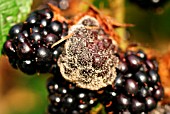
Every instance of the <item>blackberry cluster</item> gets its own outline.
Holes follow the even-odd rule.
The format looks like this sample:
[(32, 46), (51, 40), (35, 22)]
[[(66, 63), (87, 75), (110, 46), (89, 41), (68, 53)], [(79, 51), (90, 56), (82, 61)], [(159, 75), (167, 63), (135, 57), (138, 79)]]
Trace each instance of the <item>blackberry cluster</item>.
[(83, 114), (88, 113), (91, 109), (93, 107), (98, 103), (98, 98), (97, 100), (96, 93), (93, 91), (91, 91), (89, 90), (76, 87), (76, 85), (70, 82), (68, 82), (64, 79), (62, 77), (60, 73), (59, 75), (58, 73), (57, 78), (53, 77), (50, 77), (47, 84), (47, 88), (49, 93), (48, 99), (49, 98), (50, 103), (48, 107), (48, 114)]
[[(90, 16), (87, 16), (78, 21), (78, 23), (73, 26), (68, 30), (68, 24), (64, 22), (62, 23), (53, 19), (53, 13), (50, 9), (47, 8), (35, 11), (31, 13), (25, 22), (14, 25), (9, 32), (8, 39), (4, 44), (3, 53), (7, 55), (10, 63), (14, 68), (19, 69), (23, 72), (28, 74), (41, 73), (51, 73), (54, 75), (48, 81), (47, 87), (49, 94), (48, 98), (50, 102), (48, 109), (48, 114), (87, 114), (91, 109), (93, 107), (100, 102), (104, 106), (107, 113), (112, 113), (117, 114), (122, 113), (139, 114), (146, 114), (156, 108), (157, 104), (164, 96), (164, 90), (161, 84), (160, 78), (158, 74), (158, 64), (156, 60), (148, 58), (146, 54), (141, 50), (137, 51), (126, 51), (128, 52), (117, 51), (118, 49), (117, 43), (101, 28), (99, 22), (94, 18)], [(67, 41), (60, 45), (52, 48), (52, 45), (66, 35), (69, 33)]]
[(68, 28), (68, 24), (64, 22), (62, 23), (58, 21), (53, 21), (53, 13), (49, 8), (45, 8), (45, 9), (35, 11), (31, 13), (28, 17), (25, 22), (16, 24), (12, 27), (11, 28), (9, 32), (8, 39), (4, 44), (3, 49), (3, 53), (7, 55), (12, 66), (17, 69), (18, 68), (23, 72), (29, 74), (33, 74), (37, 72), (42, 73), (50, 72), (49, 71), (52, 67), (52, 66), (56, 61), (63, 46), (59, 47), (51, 48), (52, 44), (56, 42), (62, 38), (63, 36), (67, 34)]
[(136, 52), (134, 51), (127, 51), (126, 53), (122, 53), (118, 54), (118, 56), (120, 60), (119, 65), (117, 69), (117, 76), (112, 86), (109, 86), (98, 91), (100, 97), (99, 100), (104, 106), (106, 110), (107, 113), (111, 112), (118, 113), (124, 113), (137, 114), (139, 113), (146, 114), (152, 110), (157, 107), (157, 102), (161, 100), (163, 98), (164, 94), (164, 90), (161, 84), (160, 78), (158, 74), (158, 64), (156, 60), (147, 58), (146, 54), (141, 50), (140, 50)]
[(164, 6), (165, 3), (169, 1), (167, 0), (131, 0), (129, 1), (135, 4), (144, 9), (156, 9), (160, 7)]
[(48, 108), (48, 114), (83, 114), (88, 113), (91, 109), (93, 107), (98, 103), (103, 104), (107, 113), (122, 114), (126, 113), (129, 114), (147, 114), (156, 108), (158, 102), (163, 98), (164, 94), (164, 90), (161, 84), (160, 78), (158, 74), (158, 64), (156, 60), (148, 58), (146, 54), (141, 50), (136, 51), (128, 51), (124, 53), (122, 52), (118, 53), (117, 56), (120, 59), (118, 67), (116, 70), (117, 74), (116, 78), (112, 85), (96, 90), (83, 89), (78, 87), (74, 84), (65, 80), (60, 73), (60, 70), (57, 65), (55, 69), (54, 76), (48, 80), (47, 88), (49, 93), (49, 98), (50, 104)]

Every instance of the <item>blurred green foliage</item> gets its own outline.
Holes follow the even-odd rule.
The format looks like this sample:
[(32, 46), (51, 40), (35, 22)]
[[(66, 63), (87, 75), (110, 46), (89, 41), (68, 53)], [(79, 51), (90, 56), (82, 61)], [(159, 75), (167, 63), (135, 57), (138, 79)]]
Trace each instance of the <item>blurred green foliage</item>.
[(30, 12), (31, 8), (32, 0), (0, 0), (0, 49), (1, 51), (4, 41), (5, 43), (6, 37), (11, 26), (22, 21), (26, 18), (28, 13)]
[[(49, 77), (49, 74), (42, 74), (38, 75), (36, 74), (32, 76), (28, 76), (28, 75), (21, 73), (23, 74), (19, 79), (18, 77), (17, 83), (18, 81), (18, 86), (20, 86), (24, 87), (29, 90), (31, 90), (34, 94), (38, 96), (38, 99), (36, 99), (36, 102), (33, 109), (32, 107), (32, 110), (26, 111), (25, 110), (24, 114), (45, 114), (45, 113), (47, 110), (48, 105), (48, 101), (47, 97), (48, 95), (46, 87), (47, 81), (47, 77)], [(10, 114), (22, 114), (24, 113), (19, 111), (15, 111)], [(25, 102), (27, 102), (26, 100)]]
[(163, 45), (163, 49), (166, 44), (167, 48), (170, 44), (170, 21), (169, 23), (170, 17), (170, 2), (169, 2), (163, 7), (154, 11), (142, 9), (137, 6), (133, 4), (131, 4), (126, 1), (126, 4), (125, 9), (126, 7), (125, 14), (125, 22), (130, 23), (132, 23), (136, 26), (134, 27), (129, 28), (132, 35), (131, 39), (134, 41), (144, 44), (145, 46), (149, 46), (154, 48), (155, 49), (161, 50)]
[(102, 6), (104, 8), (108, 8), (109, 6), (109, 0), (93, 0), (92, 4), (96, 6), (98, 8), (100, 8)]

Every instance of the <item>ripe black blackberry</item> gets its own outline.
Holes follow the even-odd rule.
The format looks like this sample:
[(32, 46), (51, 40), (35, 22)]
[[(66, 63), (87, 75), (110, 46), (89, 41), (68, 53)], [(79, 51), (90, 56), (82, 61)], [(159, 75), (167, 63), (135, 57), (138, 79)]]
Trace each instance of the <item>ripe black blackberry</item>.
[(37, 10), (31, 13), (28, 17), (25, 22), (14, 25), (9, 31), (8, 38), (3, 47), (3, 53), (8, 56), (9, 60), (9, 61), (13, 67), (17, 69), (18, 68), (23, 72), (29, 74), (33, 74), (37, 72), (41, 73), (45, 73), (50, 71), (52, 67), (53, 63), (55, 63), (62, 49), (62, 44), (53, 48), (51, 48), (52, 44), (56, 42), (66, 35), (68, 30), (68, 24), (65, 22), (62, 23), (56, 20), (54, 21), (52, 20), (54, 16), (52, 11), (48, 8), (46, 8), (41, 10)]
[(61, 74), (58, 74), (57, 77), (53, 77), (48, 80), (47, 87), (49, 94), (49, 98), (48, 96), (50, 103), (48, 109), (48, 113), (51, 114), (84, 114), (90, 111), (92, 107), (93, 107), (98, 103), (98, 99), (97, 99), (95, 91), (91, 91), (86, 89), (77, 88), (75, 84), (69, 82), (62, 78)]
[(129, 1), (135, 4), (144, 9), (154, 9), (164, 6), (166, 2), (167, 4), (168, 0), (131, 0)]
[(104, 106), (106, 110), (106, 112), (110, 112), (119, 113), (128, 112), (134, 114), (143, 113), (147, 113), (151, 111), (156, 108), (158, 102), (162, 99), (164, 95), (164, 91), (162, 86), (158, 72), (158, 64), (155, 59), (149, 59), (145, 53), (141, 50), (140, 50), (136, 52), (134, 51), (128, 51), (125, 53), (120, 52), (118, 55), (120, 62), (119, 60), (119, 65), (117, 69), (117, 76), (112, 86), (109, 86), (98, 91), (100, 97), (99, 100)]

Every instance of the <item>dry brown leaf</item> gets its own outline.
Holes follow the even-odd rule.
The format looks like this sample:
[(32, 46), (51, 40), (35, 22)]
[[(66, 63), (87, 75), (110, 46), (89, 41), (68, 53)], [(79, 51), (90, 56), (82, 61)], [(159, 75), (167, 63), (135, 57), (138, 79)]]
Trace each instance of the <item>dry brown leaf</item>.
[(87, 4), (89, 7), (89, 8), (86, 12), (78, 14), (72, 18), (70, 19), (66, 19), (66, 18), (62, 16), (62, 13), (59, 8), (54, 5), (50, 3), (49, 2), (49, 7), (53, 10), (54, 14), (54, 16), (53, 20), (57, 20), (61, 22), (65, 21), (66, 22), (70, 24), (68, 25), (73, 25), (77, 23), (81, 18), (87, 15), (93, 17), (98, 20), (98, 21), (105, 32), (111, 36), (111, 38), (112, 38), (119, 44), (121, 40), (120, 36), (117, 33), (115, 29), (119, 27), (129, 27), (134, 25), (130, 24), (123, 24), (119, 23), (112, 18), (103, 14), (95, 7), (94, 6), (87, 3)]
[(89, 5), (89, 9), (85, 12), (78, 15), (74, 17), (73, 21), (69, 22), (72, 24), (76, 24), (78, 20), (79, 20), (83, 17), (87, 15), (91, 16), (97, 19), (101, 26), (107, 34), (108, 34), (119, 44), (121, 39), (115, 30), (115, 28), (122, 27), (129, 27), (134, 25), (130, 24), (122, 24), (117, 22), (112, 18), (101, 13), (97, 8), (92, 5)]

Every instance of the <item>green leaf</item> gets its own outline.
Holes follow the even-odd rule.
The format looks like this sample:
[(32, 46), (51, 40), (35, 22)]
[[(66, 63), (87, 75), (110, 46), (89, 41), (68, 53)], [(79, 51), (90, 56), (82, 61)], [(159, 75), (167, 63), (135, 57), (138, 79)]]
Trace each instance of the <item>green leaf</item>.
[[(11, 27), (12, 26), (17, 23), (21, 22), (25, 20), (28, 14), (31, 10), (32, 1), (34, 0), (0, 0), (0, 29), (0, 53), (2, 49), (2, 47), (3, 45), (6, 40), (8, 33), (8, 32)], [(1, 56), (1, 52), (0, 54)]]
[(93, 0), (93, 4), (98, 8), (102, 7), (105, 8), (109, 8), (109, 0)]

